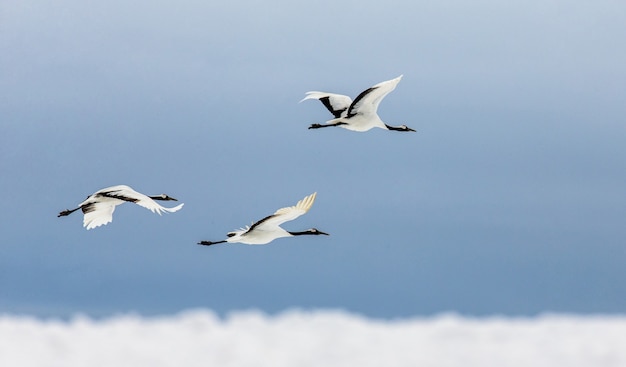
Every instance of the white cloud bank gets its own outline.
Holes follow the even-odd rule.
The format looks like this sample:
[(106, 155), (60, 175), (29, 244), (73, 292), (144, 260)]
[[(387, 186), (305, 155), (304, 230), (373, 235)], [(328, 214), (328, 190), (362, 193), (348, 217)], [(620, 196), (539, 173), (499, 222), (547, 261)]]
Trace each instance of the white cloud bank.
[(452, 315), (389, 321), (373, 320), (337, 311), (289, 311), (273, 317), (253, 311), (236, 313), (222, 319), (209, 311), (189, 311), (178, 315), (148, 318), (130, 314), (97, 321), (80, 315), (68, 321), (42, 320), (31, 317), (5, 315), (0, 317), (0, 366), (61, 366), (65, 367), (132, 366), (186, 366), (273, 366), (325, 366), (395, 366), (496, 366), (500, 367), (583, 366), (587, 367), (626, 366), (626, 316), (574, 316), (546, 315), (534, 318), (468, 318)]

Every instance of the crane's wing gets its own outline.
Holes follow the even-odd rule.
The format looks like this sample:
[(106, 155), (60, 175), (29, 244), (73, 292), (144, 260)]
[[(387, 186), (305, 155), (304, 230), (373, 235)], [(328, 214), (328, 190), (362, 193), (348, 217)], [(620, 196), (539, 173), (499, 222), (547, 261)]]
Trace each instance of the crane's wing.
[(355, 115), (360, 114), (364, 115), (371, 114), (376, 114), (379, 105), (383, 98), (392, 91), (393, 91), (403, 76), (401, 75), (394, 79), (376, 84), (372, 87), (367, 89), (359, 94), (351, 104), (347, 111), (347, 117), (349, 118)]
[(246, 233), (256, 229), (261, 230), (268, 229), (280, 226), (282, 223), (293, 220), (306, 213), (312, 206), (316, 197), (316, 192), (299, 201), (295, 206), (287, 207), (279, 209), (273, 214), (262, 219), (253, 224), (247, 229)]
[(106, 225), (112, 221), (112, 216), (115, 209), (115, 205), (111, 202), (94, 202), (81, 206), (81, 209), (84, 214), (83, 225), (87, 230), (98, 227), (102, 225)]
[(306, 97), (299, 102), (309, 99), (318, 99), (331, 113), (336, 118), (341, 117), (343, 112), (345, 112), (351, 104), (352, 102), (351, 98), (348, 96), (337, 94), (322, 92), (315, 91), (311, 91), (306, 93)]
[(141, 206), (150, 210), (154, 213), (161, 215), (164, 211), (165, 212), (173, 213), (181, 209), (184, 205), (184, 202), (174, 207), (170, 208), (164, 207), (157, 203), (147, 196), (146, 199), (137, 201), (136, 204)]
[(107, 189), (101, 190), (98, 194), (105, 197), (112, 198), (134, 203), (151, 211), (160, 215), (164, 212), (175, 212), (181, 209), (184, 204), (180, 204), (172, 208), (167, 208), (162, 206), (148, 196), (138, 192), (125, 185), (120, 185)]

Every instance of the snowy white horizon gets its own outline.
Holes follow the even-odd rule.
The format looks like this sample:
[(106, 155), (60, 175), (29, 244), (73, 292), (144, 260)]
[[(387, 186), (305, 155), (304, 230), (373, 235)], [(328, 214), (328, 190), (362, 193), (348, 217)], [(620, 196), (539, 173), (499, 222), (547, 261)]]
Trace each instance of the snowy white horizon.
[(535, 317), (505, 317), (495, 316), (479, 318), (447, 314), (389, 321), (372, 319), (341, 311), (321, 310), (313, 311), (291, 310), (271, 317), (259, 311), (234, 312), (222, 319), (210, 310), (192, 310), (169, 316), (150, 317), (128, 314), (98, 320), (78, 315), (66, 321), (5, 314), (0, 317), (0, 365), (7, 366), (163, 366), (311, 366), (486, 366), (626, 366), (626, 315), (597, 315), (593, 316), (546, 314)]

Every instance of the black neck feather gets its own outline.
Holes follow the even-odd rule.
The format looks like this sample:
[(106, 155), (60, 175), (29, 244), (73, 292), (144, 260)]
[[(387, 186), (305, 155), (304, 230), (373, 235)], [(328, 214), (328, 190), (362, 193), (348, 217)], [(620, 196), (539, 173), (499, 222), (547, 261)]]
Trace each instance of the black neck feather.
[(389, 130), (400, 131), (407, 131), (404, 128), (400, 127), (396, 127), (385, 124), (385, 125)]
[(307, 231), (297, 232), (293, 232), (289, 231), (287, 232), (293, 236), (306, 235), (316, 235), (320, 233), (316, 232), (313, 232), (309, 230)]

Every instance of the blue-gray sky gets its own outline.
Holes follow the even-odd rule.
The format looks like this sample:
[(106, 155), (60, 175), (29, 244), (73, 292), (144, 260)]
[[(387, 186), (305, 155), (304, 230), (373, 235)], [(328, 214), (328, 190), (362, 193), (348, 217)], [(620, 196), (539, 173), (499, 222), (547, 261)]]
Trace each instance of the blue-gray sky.
[[(288, 308), (340, 308), (377, 317), (396, 317), (454, 311), (466, 314), (532, 314), (544, 311), (588, 313), (626, 313), (626, 75), (626, 5), (618, 1), (482, 1), (469, 3), (462, 1), (320, 1), (312, 3), (244, 1), (235, 5), (200, 1), (164, 2), (6, 1), (0, 3), (0, 179), (4, 208), (0, 215), (0, 312), (65, 315), (81, 311), (95, 316), (130, 311), (152, 314), (202, 307), (221, 312), (255, 307), (272, 313)], [(340, 129), (306, 130), (309, 123), (327, 121), (329, 114), (317, 101), (298, 102), (309, 89), (355, 95), (370, 85), (404, 74), (403, 80), (381, 105), (378, 113), (387, 124), (406, 124), (419, 132), (410, 134), (377, 130), (360, 134)], [(86, 232), (79, 214), (57, 219), (58, 211), (73, 207), (97, 189), (122, 183), (148, 194), (168, 193), (186, 204), (180, 212), (160, 217), (132, 204), (118, 207), (111, 224)], [(332, 236), (278, 240), (267, 246), (225, 245), (206, 248), (194, 244), (201, 239), (222, 239), (225, 233), (291, 204), (317, 190), (318, 198), (310, 213), (284, 226), (291, 231), (317, 227)]]

